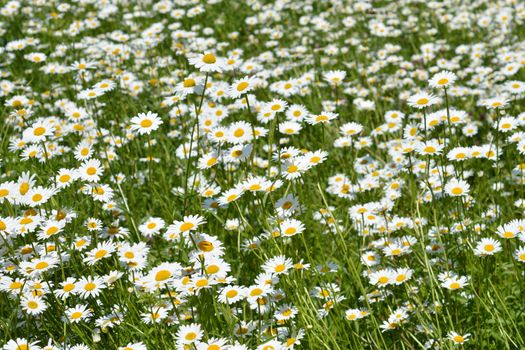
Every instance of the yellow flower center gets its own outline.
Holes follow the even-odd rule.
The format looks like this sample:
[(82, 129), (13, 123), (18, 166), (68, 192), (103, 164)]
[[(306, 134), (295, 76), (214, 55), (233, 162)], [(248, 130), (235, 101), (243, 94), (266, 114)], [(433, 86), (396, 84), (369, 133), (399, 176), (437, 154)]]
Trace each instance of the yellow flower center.
[(84, 287), (85, 290), (87, 291), (91, 291), (95, 289), (96, 288), (96, 284), (92, 282), (87, 283)]
[(82, 312), (78, 311), (74, 312), (71, 315), (71, 319), (75, 320), (80, 318), (82, 316)]
[(25, 182), (21, 184), (19, 189), (20, 193), (20, 194), (24, 195), (28, 192), (30, 187), (29, 184), (30, 183)]
[(153, 121), (149, 119), (145, 119), (140, 122), (140, 126), (144, 128), (148, 128), (148, 127), (152, 126), (153, 122)]
[(214, 274), (218, 272), (219, 272), (220, 269), (219, 266), (215, 265), (211, 265), (206, 268), (206, 272), (209, 274)]
[(459, 187), (456, 187), (451, 190), (452, 194), (457, 195), (459, 195), (463, 193), (463, 189)]
[(297, 231), (298, 230), (294, 227), (290, 227), (286, 229), (284, 233), (287, 235), (292, 235), (296, 233)]
[(289, 173), (293, 173), (298, 171), (298, 167), (296, 165), (292, 165), (288, 167), (287, 172)]
[(214, 54), (208, 53), (209, 54), (205, 54), (202, 58), (202, 61), (207, 64), (212, 64), (216, 63), (216, 58)]
[(200, 279), (202, 280), (198, 280), (195, 285), (198, 287), (204, 287), (208, 285), (208, 280), (206, 279)]
[(460, 343), (464, 342), (464, 337), (460, 335), (457, 335), (453, 337), (453, 340), (458, 343)]
[(263, 290), (259, 288), (255, 288), (250, 292), (250, 296), (257, 296), (262, 294), (263, 292)]
[(450, 289), (454, 289), (452, 290), (459, 289), (461, 287), (459, 283), (458, 282), (454, 282), (450, 284)]
[(40, 136), (44, 134), (46, 130), (44, 127), (38, 127), (36, 128), (35, 128), (33, 133), (34, 133), (35, 136)]
[(208, 252), (213, 250), (214, 248), (213, 244), (211, 242), (207, 241), (202, 241), (198, 243), (198, 246), (201, 251)]
[(237, 91), (241, 92), (245, 90), (249, 85), (250, 84), (246, 82), (242, 82), (237, 85)]
[(231, 290), (227, 292), (226, 295), (227, 298), (233, 298), (237, 296), (238, 294), (239, 293), (235, 290)]
[(104, 257), (108, 253), (107, 250), (102, 249), (98, 251), (97, 251), (94, 256), (96, 259), (100, 259)]
[(183, 83), (183, 86), (186, 88), (194, 87), (196, 85), (196, 81), (194, 79), (190, 78), (186, 79), (185, 79)]
[(47, 262), (43, 261), (40, 262), (35, 265), (35, 269), (39, 270), (47, 268), (50, 265)]
[(171, 277), (171, 272), (167, 270), (161, 270), (157, 272), (155, 276), (155, 280), (158, 282), (163, 281)]
[(284, 271), (286, 267), (285, 266), (284, 264), (280, 264), (276, 266), (274, 270), (276, 271), (274, 272), (280, 272)]

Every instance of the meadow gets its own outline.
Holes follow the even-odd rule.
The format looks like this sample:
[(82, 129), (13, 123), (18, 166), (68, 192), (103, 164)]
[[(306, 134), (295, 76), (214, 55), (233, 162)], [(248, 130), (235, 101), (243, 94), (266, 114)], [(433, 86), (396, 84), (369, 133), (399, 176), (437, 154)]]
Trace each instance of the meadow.
[(5, 350), (166, 349), (195, 350), (382, 349), (525, 349), (525, 2), (517, 0), (370, 1), (366, 0), (75, 0), (0, 0), (0, 348)]

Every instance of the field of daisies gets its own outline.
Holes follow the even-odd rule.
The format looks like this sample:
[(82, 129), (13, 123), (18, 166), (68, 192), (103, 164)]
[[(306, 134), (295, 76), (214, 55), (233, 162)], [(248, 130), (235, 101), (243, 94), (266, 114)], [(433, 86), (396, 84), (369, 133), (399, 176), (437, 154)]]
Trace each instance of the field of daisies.
[(2, 350), (168, 349), (185, 350), (378, 349), (525, 349), (525, 2), (518, 0), (325, 0), (74, 0), (1, 0), (0, 7), (0, 346)]

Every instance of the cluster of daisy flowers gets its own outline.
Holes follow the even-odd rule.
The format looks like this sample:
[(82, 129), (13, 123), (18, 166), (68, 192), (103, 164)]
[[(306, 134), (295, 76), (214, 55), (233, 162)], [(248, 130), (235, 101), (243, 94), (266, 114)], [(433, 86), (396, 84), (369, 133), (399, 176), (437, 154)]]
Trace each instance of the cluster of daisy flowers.
[(458, 345), (524, 347), (520, 297), (525, 265), (525, 109), (525, 42), (521, 36), (525, 23), (525, 4), (513, 1), (372, 2), (313, 1), (147, 1), (55, 2), (10, 0), (0, 6), (1, 57), (0, 96), (3, 109), (0, 154), (0, 308), (3, 337), (0, 344), (5, 350), (114, 348), (119, 349), (273, 350), (303, 348), (445, 348)]

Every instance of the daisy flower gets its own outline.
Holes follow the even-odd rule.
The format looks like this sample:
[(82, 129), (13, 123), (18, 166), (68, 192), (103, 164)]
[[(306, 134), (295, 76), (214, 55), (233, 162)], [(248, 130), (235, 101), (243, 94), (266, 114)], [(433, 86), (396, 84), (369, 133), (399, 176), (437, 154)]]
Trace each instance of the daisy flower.
[(89, 297), (97, 297), (102, 291), (106, 286), (105, 286), (102, 278), (89, 276), (87, 277), (83, 277), (77, 282), (78, 292), (79, 296), (83, 299), (87, 299)]
[(162, 263), (162, 264), (150, 270), (148, 274), (148, 278), (155, 283), (167, 283), (171, 281), (179, 274), (181, 270), (181, 266), (177, 263)]
[(303, 105), (299, 105), (295, 104), (290, 106), (289, 106), (287, 110), (286, 111), (286, 118), (291, 121), (301, 122), (304, 118), (308, 116), (309, 112)]
[(157, 130), (162, 123), (163, 125), (163, 121), (158, 117), (156, 113), (150, 112), (145, 113), (140, 113), (136, 116), (131, 119), (131, 130), (135, 131), (137, 134), (141, 135), (145, 134), (149, 134), (153, 131)]
[(461, 289), (469, 284), (469, 278), (468, 278), (464, 276), (458, 276), (454, 274), (450, 273), (443, 273), (438, 276), (438, 278), (442, 281), (441, 286), (444, 288), (451, 290), (456, 290)]
[(279, 224), (279, 230), (283, 236), (288, 237), (294, 236), (295, 235), (300, 234), (304, 231), (305, 227), (303, 223), (300, 221), (295, 219), (289, 218), (291, 219), (286, 219)]
[(244, 78), (236, 80), (237, 81), (233, 82), (229, 90), (229, 96), (232, 98), (237, 98), (253, 90), (255, 86), (256, 80), (255, 78), (245, 76)]
[(68, 277), (66, 280), (60, 283), (60, 289), (55, 290), (54, 293), (59, 297), (65, 299), (69, 296), (75, 294), (76, 294), (77, 290), (76, 279), (72, 277)]
[(330, 85), (335, 86), (340, 85), (343, 81), (346, 76), (346, 72), (345, 71), (337, 70), (333, 70), (335, 71), (330, 71), (323, 73), (323, 77), (325, 81), (327, 81)]
[(198, 341), (202, 338), (203, 334), (201, 330), (201, 325), (194, 323), (188, 325), (184, 325), (180, 327), (178, 331), (176, 336), (178, 341), (183, 344), (190, 344), (194, 343)]
[(306, 171), (312, 166), (307, 162), (299, 160), (285, 162), (281, 167), (281, 175), (287, 180), (293, 180), (298, 178), (302, 176)]
[(110, 91), (114, 89), (116, 85), (117, 84), (113, 81), (109, 79), (105, 79), (99, 82), (100, 83), (95, 84), (94, 88), (99, 90), (103, 92)]
[(77, 323), (87, 318), (91, 315), (91, 311), (89, 310), (87, 305), (85, 305), (79, 304), (73, 307), (65, 309), (65, 313), (67, 320), (72, 323)]
[(429, 140), (424, 142), (420, 142), (416, 144), (416, 151), (420, 154), (426, 156), (437, 155), (441, 154), (442, 151), (444, 147), (444, 145), (439, 143), (439, 141), (435, 140)]
[(168, 315), (168, 313), (165, 307), (155, 307), (149, 312), (141, 314), (141, 317), (143, 321), (147, 324), (159, 323), (163, 321)]
[(243, 188), (234, 188), (224, 192), (219, 198), (219, 203), (222, 205), (226, 205), (238, 199), (242, 196), (243, 192)]
[(92, 159), (90, 160), (84, 161), (82, 165), (78, 169), (78, 175), (82, 180), (90, 182), (99, 182), (100, 178), (103, 173), (103, 168), (101, 162), (97, 159)]
[(139, 342), (135, 343), (129, 343), (125, 346), (123, 347), (119, 347), (118, 350), (147, 350), (147, 349), (146, 345), (142, 342)]
[(233, 304), (240, 300), (242, 300), (245, 296), (245, 291), (244, 287), (242, 287), (233, 285), (231, 286), (227, 286), (220, 290), (218, 299), (220, 303), (229, 304)]
[(156, 217), (152, 217), (138, 227), (139, 231), (146, 237), (152, 237), (165, 227), (165, 222), (163, 219)]
[(93, 265), (102, 259), (111, 257), (111, 254), (116, 250), (115, 244), (105, 241), (107, 242), (100, 242), (97, 247), (88, 252), (86, 252), (86, 256), (83, 261), (89, 265)]
[(30, 295), (29, 296), (23, 297), (22, 297), (20, 301), (22, 307), (25, 312), (31, 315), (36, 315), (40, 314), (46, 310), (47, 306), (41, 297)]
[(373, 272), (369, 275), (369, 278), (370, 284), (380, 286), (378, 287), (383, 287), (390, 284), (394, 284), (396, 275), (394, 271), (390, 269), (381, 269), (381, 270)]
[(443, 71), (434, 75), (429, 81), (429, 86), (433, 88), (446, 88), (453, 84), (456, 81), (457, 77), (453, 72), (447, 71)]
[(297, 122), (293, 121), (286, 121), (284, 122), (279, 124), (279, 132), (283, 134), (290, 135), (294, 135), (299, 134), (299, 133), (302, 128), (301, 124)]
[(184, 216), (183, 220), (179, 221), (175, 221), (169, 226), (167, 230), (176, 234), (188, 232), (196, 230), (202, 224), (206, 223), (206, 220), (202, 216), (198, 215), (191, 215), (189, 216)]
[(470, 186), (467, 182), (463, 180), (459, 180), (454, 178), (447, 182), (444, 189), (446, 194), (450, 196), (456, 197), (463, 196), (467, 195), (469, 192)]
[(286, 258), (286, 257), (281, 255), (272, 258), (267, 261), (263, 264), (262, 269), (267, 272), (278, 275), (283, 274), (287, 274), (288, 270), (293, 267), (293, 262), (290, 258)]
[(38, 187), (31, 188), (26, 194), (23, 199), (23, 202), (27, 205), (34, 207), (38, 206), (47, 202), (57, 191), (56, 189), (52, 188), (47, 188), (40, 186), (36, 186)]
[(85, 100), (95, 99), (96, 98), (103, 95), (104, 93), (105, 92), (100, 89), (96, 88), (88, 88), (90, 89), (82, 90), (78, 95), (78, 99)]
[(508, 99), (501, 97), (495, 97), (497, 98), (492, 98), (481, 101), (481, 105), (484, 106), (489, 109), (498, 109), (498, 108), (502, 109), (508, 106)]
[(524, 263), (525, 263), (525, 246), (523, 247), (521, 247), (515, 250), (514, 254), (514, 258), (518, 261)]
[(206, 53), (193, 56), (189, 58), (189, 63), (194, 66), (202, 72), (208, 73), (209, 72), (221, 72), (226, 66), (224, 59), (217, 56), (210, 52), (206, 52)]
[(422, 109), (433, 105), (437, 103), (438, 102), (438, 98), (431, 94), (425, 93), (426, 92), (422, 92), (414, 95), (410, 96), (407, 102), (410, 106), (418, 109)]
[(23, 140), (28, 143), (38, 143), (45, 140), (49, 137), (54, 135), (55, 127), (48, 119), (36, 122), (28, 128), (24, 130), (23, 135)]
[(467, 333), (463, 335), (461, 335), (458, 333), (454, 331), (450, 331), (447, 335), (447, 338), (453, 342), (455, 346), (456, 345), (461, 345), (468, 341), (470, 336), (470, 333)]
[(474, 250), (474, 254), (478, 256), (482, 256), (493, 255), (496, 253), (500, 252), (502, 250), (500, 242), (492, 238), (482, 238), (477, 244), (475, 249)]
[(323, 123), (328, 123), (333, 120), (337, 118), (338, 118), (338, 114), (333, 112), (323, 111), (320, 114), (316, 115), (311, 115), (306, 118), (306, 122), (312, 125), (315, 125)]
[(36, 342), (32, 342), (30, 343), (27, 339), (23, 338), (16, 338), (16, 340), (10, 339), (3, 347), (4, 350), (34, 350), (32, 349), (40, 350), (40, 346), (38, 346), (38, 341)]
[(45, 61), (47, 57), (45, 54), (41, 53), (31, 53), (29, 54), (24, 55), (24, 56), (25, 59), (30, 61), (34, 63), (40, 63)]

